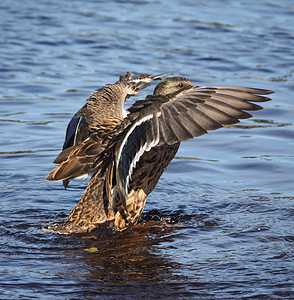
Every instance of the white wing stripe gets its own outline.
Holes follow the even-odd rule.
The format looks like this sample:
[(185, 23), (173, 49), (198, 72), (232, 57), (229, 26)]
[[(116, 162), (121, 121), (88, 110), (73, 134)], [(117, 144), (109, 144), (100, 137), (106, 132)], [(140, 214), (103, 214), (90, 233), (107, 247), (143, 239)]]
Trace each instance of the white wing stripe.
[(126, 194), (128, 193), (127, 189), (129, 185), (129, 181), (138, 161), (139, 161), (141, 157), (144, 153), (149, 151), (158, 144), (160, 139), (159, 136), (159, 130), (158, 126), (156, 126), (156, 130), (157, 130), (156, 134), (155, 139), (152, 140), (151, 143), (146, 141), (136, 154), (131, 163), (130, 166), (128, 175), (126, 179), (126, 185), (125, 190), (126, 188)]
[(73, 146), (76, 145), (76, 140), (78, 136), (77, 132), (78, 134), (78, 131), (82, 118), (81, 116), (76, 127), (74, 140), (73, 145)]
[(126, 143), (127, 140), (131, 133), (134, 131), (135, 127), (139, 126), (141, 124), (146, 121), (151, 119), (153, 116), (153, 114), (151, 114), (146, 116), (137, 122), (133, 124), (129, 131), (127, 133), (123, 140), (119, 149), (117, 163), (117, 168), (119, 164), (119, 159), (121, 155), (122, 151), (123, 148)]

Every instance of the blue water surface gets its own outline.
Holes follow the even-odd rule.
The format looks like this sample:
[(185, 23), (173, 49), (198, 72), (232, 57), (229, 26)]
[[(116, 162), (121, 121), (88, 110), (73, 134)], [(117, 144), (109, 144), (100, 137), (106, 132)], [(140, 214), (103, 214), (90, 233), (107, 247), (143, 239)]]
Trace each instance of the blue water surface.
[[(0, 194), (0, 299), (7, 299), (271, 299), (294, 299), (293, 261), (294, 223), (293, 153), (294, 130), (293, 126), (294, 104), (294, 5), (293, 1), (262, 0), (258, 1), (227, 0), (223, 1), (161, 0), (121, 1), (64, 1), (2, 0), (0, 4)], [(149, 198), (138, 229), (118, 234), (87, 237), (62, 236), (45, 230), (48, 224), (63, 221), (78, 201), (86, 185), (86, 181), (76, 180), (65, 191), (60, 183), (44, 181), (53, 166), (52, 162), (61, 149), (67, 124), (72, 116), (84, 103), (89, 94), (103, 85), (114, 82), (127, 71), (155, 74), (170, 72), (188, 78), (198, 85), (215, 86), (246, 86), (274, 90), (273, 100), (264, 104), (265, 109), (254, 113), (252, 118), (184, 143)], [(130, 101), (128, 105), (152, 92), (152, 85)], [(84, 250), (92, 247), (98, 251), (91, 252)]]

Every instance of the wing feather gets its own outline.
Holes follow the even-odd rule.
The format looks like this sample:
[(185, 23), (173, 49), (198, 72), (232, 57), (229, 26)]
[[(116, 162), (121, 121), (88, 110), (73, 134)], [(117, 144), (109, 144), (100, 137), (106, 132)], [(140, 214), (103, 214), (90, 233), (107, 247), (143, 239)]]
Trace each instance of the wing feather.
[(262, 108), (262, 107), (256, 104), (252, 103), (251, 102), (242, 100), (242, 98), (240, 98), (233, 96), (229, 96), (224, 94), (218, 93), (217, 93), (212, 96), (212, 99), (217, 100), (230, 105), (239, 109), (244, 110), (252, 110), (250, 111), (257, 110), (261, 110)]
[[(216, 87), (212, 87), (218, 90), (223, 90), (238, 91), (247, 93), (252, 94), (262, 95), (266, 95), (274, 93), (273, 91), (269, 90), (255, 88), (239, 87), (230, 87), (220, 86), (222, 87), (217, 86)], [(261, 102), (268, 101), (272, 99), (265, 97), (260, 97)], [(263, 98), (264, 100), (261, 99)]]
[(162, 125), (164, 132), (164, 137), (167, 138), (163, 141), (167, 143), (166, 144), (170, 145), (175, 143), (179, 138), (172, 125), (172, 118), (171, 112), (168, 107), (163, 107), (162, 110), (162, 115), (163, 115), (162, 119), (162, 123), (159, 124), (160, 128)]
[(80, 122), (82, 117), (78, 117), (77, 114), (79, 113), (75, 114), (69, 123), (66, 132), (65, 141), (63, 145), (63, 150), (74, 145), (76, 137), (79, 127)]
[(252, 117), (253, 116), (248, 113), (243, 111), (227, 103), (221, 102), (223, 101), (216, 100), (212, 98), (206, 102), (211, 106), (218, 110), (226, 113), (227, 115), (232, 116), (233, 116), (238, 119), (243, 119)]
[(243, 110), (258, 110), (263, 108), (251, 102), (263, 102), (271, 99), (260, 95), (266, 95), (273, 92), (267, 90), (237, 87), (193, 87), (189, 89), (184, 88), (168, 95), (148, 95), (146, 99), (135, 102), (129, 110), (129, 114), (123, 123), (126, 125), (119, 134), (117, 146), (117, 162), (120, 175), (117, 179), (122, 182), (122, 187), (126, 194), (128, 184), (136, 164), (144, 153), (148, 151), (153, 147), (158, 147), (164, 144), (169, 145), (188, 140), (201, 135), (206, 134), (208, 130), (214, 130), (220, 128), (224, 125), (238, 123), (239, 119), (250, 118), (251, 115)]
[(222, 124), (232, 124), (240, 122), (238, 120), (238, 119), (232, 116), (231, 116), (225, 112), (220, 110), (213, 106), (209, 104), (205, 103), (201, 104), (200, 103), (197, 107), (198, 110), (212, 119)]
[(246, 100), (258, 102), (263, 102), (271, 100), (267, 97), (255, 95), (256, 94), (261, 94), (259, 95), (267, 94), (271, 93), (268, 91), (256, 89), (244, 88), (231, 88), (219, 87), (215, 87), (215, 90), (220, 92), (223, 94), (232, 96), (240, 98), (244, 100)]

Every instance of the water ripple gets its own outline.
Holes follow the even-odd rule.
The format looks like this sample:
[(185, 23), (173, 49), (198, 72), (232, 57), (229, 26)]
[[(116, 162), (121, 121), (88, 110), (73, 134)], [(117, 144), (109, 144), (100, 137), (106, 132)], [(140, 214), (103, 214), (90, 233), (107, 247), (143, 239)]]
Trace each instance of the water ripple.
[[(0, 98), (0, 183), (0, 242), (2, 251), (0, 257), (0, 298), (48, 299), (57, 298), (94, 299), (98, 298), (219, 299), (289, 299), (293, 298), (293, 166), (293, 46), (294, 7), (291, 1), (264, 0), (253, 4), (249, 1), (171, 1), (167, 4), (163, 1), (63, 1), (51, 0), (38, 2), (30, 0), (17, 2), (2, 0), (0, 4), (1, 27)], [(45, 229), (65, 220), (84, 190), (87, 182), (76, 180), (65, 191), (60, 183), (46, 182), (44, 178), (53, 167), (52, 161), (62, 145), (66, 126), (71, 117), (83, 104), (91, 92), (105, 84), (113, 82), (128, 69), (135, 74), (144, 73), (155, 74), (169, 72), (189, 78), (198, 85), (251, 86), (274, 90), (273, 101), (264, 104), (265, 109), (254, 113), (254, 118), (222, 129), (183, 144), (173, 162), (167, 169), (155, 190), (148, 198), (146, 208), (138, 226), (127, 232), (115, 233), (109, 228), (86, 235), (61, 236)], [(133, 100), (141, 99), (154, 91), (152, 86)]]

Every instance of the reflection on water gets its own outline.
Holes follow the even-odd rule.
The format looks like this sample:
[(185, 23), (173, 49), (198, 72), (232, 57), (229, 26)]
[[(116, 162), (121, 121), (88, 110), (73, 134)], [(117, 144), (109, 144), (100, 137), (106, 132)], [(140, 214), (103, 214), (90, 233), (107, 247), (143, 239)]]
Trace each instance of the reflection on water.
[[(241, 1), (169, 1), (169, 6), (163, 1), (76, 1), (62, 2), (54, 0), (17, 2), (2, 0), (0, 6), (2, 46), (0, 50), (0, 166), (0, 298), (75, 299), (128, 299), (133, 298), (198, 299), (289, 299), (293, 298), (293, 229), (294, 219), (293, 200), (293, 46), (294, 7), (292, 2), (268, 0), (254, 3)], [(77, 180), (65, 191), (60, 183), (46, 182), (44, 178), (52, 168), (52, 161), (60, 150), (68, 121), (94, 90), (107, 83), (111, 83), (128, 70), (135, 74), (142, 73), (158, 74), (168, 72), (188, 77), (198, 85), (249, 86), (274, 90), (273, 101), (264, 104), (265, 110), (253, 113), (253, 118), (224, 128), (183, 144), (175, 159), (165, 172), (154, 192), (149, 196), (145, 211), (138, 226), (127, 232), (116, 233), (104, 228), (88, 235), (61, 236), (46, 230), (48, 225), (63, 222), (82, 194), (87, 182)], [(152, 86), (127, 104), (153, 92)]]
[(99, 253), (91, 254), (85, 254), (85, 257), (89, 266), (89, 271), (85, 276), (85, 278), (95, 280), (100, 280), (105, 283), (124, 284), (129, 284), (139, 282), (155, 282), (164, 278), (162, 277), (173, 279), (172, 269), (178, 268), (174, 264), (165, 259), (152, 247), (161, 241), (158, 236), (159, 241), (152, 240), (152, 243), (145, 234), (135, 233), (127, 233), (117, 237), (113, 236), (106, 241), (104, 239), (95, 241), (87, 241), (86, 245), (88, 244), (92, 247), (97, 247)]

